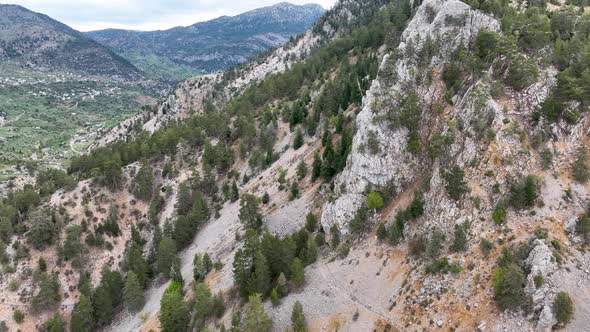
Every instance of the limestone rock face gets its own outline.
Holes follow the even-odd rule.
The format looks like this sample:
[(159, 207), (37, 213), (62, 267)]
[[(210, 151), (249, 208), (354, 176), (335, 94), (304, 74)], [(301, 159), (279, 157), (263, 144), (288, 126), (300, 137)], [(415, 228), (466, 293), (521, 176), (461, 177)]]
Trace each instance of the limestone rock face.
[(540, 275), (546, 280), (551, 273), (556, 269), (555, 259), (551, 250), (543, 240), (537, 239), (532, 244), (533, 247), (525, 263), (530, 267), (530, 272), (527, 277), (527, 284), (525, 290), (531, 297), (533, 302), (533, 311), (538, 313), (537, 329), (541, 331), (550, 331), (552, 326), (557, 323), (551, 307), (551, 294), (552, 290), (550, 284), (546, 282), (541, 286), (537, 288), (534, 281), (535, 277)]
[[(434, 101), (443, 94), (444, 87), (439, 83), (421, 84), (428, 71), (436, 72), (437, 66), (448, 61), (450, 55), (458, 46), (468, 43), (474, 39), (481, 29), (499, 31), (499, 23), (494, 19), (478, 11), (459, 1), (426, 0), (420, 7), (404, 32), (396, 55), (385, 55), (381, 63), (377, 79), (373, 81), (371, 87), (364, 98), (361, 112), (357, 115), (356, 122), (357, 131), (354, 138), (351, 152), (348, 158), (346, 167), (336, 180), (335, 192), (336, 200), (324, 206), (321, 220), (323, 228), (327, 230), (336, 224), (342, 234), (348, 233), (347, 225), (363, 202), (366, 188), (370, 185), (379, 186), (393, 185), (397, 190), (402, 189), (415, 179), (421, 167), (420, 162), (407, 148), (409, 131), (406, 127), (393, 126), (386, 120), (388, 113), (397, 111), (400, 100), (406, 94), (408, 86), (416, 86), (415, 92), (419, 99), (423, 118), (428, 118)], [(437, 46), (431, 62), (424, 67), (414, 56), (427, 40), (433, 41)], [(365, 148), (368, 137), (374, 134), (378, 137), (381, 153), (373, 154)], [(471, 143), (468, 149), (462, 149), (467, 156), (466, 159), (472, 159), (476, 152), (477, 146)]]

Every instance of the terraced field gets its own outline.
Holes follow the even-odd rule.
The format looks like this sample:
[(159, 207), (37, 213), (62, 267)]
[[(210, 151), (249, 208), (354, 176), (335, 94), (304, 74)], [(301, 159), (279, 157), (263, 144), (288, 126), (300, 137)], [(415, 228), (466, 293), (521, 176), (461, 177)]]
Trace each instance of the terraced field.
[(21, 74), (8, 77), (0, 77), (0, 180), (4, 180), (23, 173), (40, 162), (56, 166), (60, 165), (73, 154), (80, 153), (92, 141), (94, 133), (101, 128), (114, 126), (122, 119), (139, 111), (145, 106), (153, 105), (157, 94), (153, 85), (141, 83), (124, 83), (89, 80), (69, 75), (51, 75), (44, 78), (34, 77), (23, 78)]

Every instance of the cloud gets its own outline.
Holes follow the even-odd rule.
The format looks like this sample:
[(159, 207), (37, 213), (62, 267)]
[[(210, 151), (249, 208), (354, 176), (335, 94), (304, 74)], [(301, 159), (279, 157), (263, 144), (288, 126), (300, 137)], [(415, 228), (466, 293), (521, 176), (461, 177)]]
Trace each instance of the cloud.
[[(177, 26), (184, 26), (212, 19), (224, 15), (236, 15), (257, 8), (272, 5), (282, 0), (195, 0), (191, 1), (181, 0), (77, 0), (12, 0), (12, 3), (23, 6), (31, 10), (45, 14), (68, 25), (80, 31), (87, 31), (108, 28), (117, 28), (141, 30), (150, 30), (165, 29)], [(296, 4), (303, 4), (313, 2), (320, 4), (325, 8), (330, 8), (337, 0), (290, 0), (289, 2)]]

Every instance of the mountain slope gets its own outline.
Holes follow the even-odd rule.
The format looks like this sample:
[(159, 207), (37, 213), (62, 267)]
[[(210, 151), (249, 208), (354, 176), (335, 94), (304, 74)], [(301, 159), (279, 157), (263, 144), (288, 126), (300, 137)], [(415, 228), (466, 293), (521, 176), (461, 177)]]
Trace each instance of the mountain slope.
[(198, 23), (187, 27), (178, 27), (162, 31), (136, 31), (111, 29), (88, 32), (86, 35), (105, 45), (107, 45), (145, 71), (164, 78), (168, 75), (179, 76), (197, 73), (210, 73), (244, 61), (248, 58), (269, 48), (278, 46), (288, 41), (290, 37), (302, 32), (320, 17), (324, 12), (321, 6), (312, 4), (299, 6), (285, 3), (257, 9), (232, 17), (224, 16), (210, 21)]
[[(590, 16), (575, 8), (546, 6), (545, 2), (528, 3), (439, 0), (411, 1), (344, 0), (320, 22), (296, 40), (226, 73), (187, 80), (162, 102), (157, 112), (145, 112), (124, 125), (107, 144), (71, 161), (69, 173), (40, 173), (35, 187), (16, 188), (0, 206), (0, 216), (9, 215), (14, 225), (1, 218), (0, 238), (10, 244), (0, 259), (11, 266), (0, 290), (9, 303), (34, 309), (39, 295), (65, 290), (61, 307), (66, 318), (71, 310), (73, 323), (104, 327), (110, 331), (216, 329), (259, 331), (309, 330), (382, 331), (549, 331), (556, 328), (582, 332), (590, 323), (588, 274), (590, 236), (588, 138), (590, 120), (587, 73)], [(145, 288), (121, 299), (118, 285), (138, 277)], [(140, 298), (141, 312), (115, 312), (130, 299)], [(60, 285), (48, 288), (43, 268), (54, 267)], [(21, 328), (30, 328), (42, 318), (32, 309)], [(13, 307), (0, 306), (1, 314), (8, 317)], [(17, 297), (14, 288), (34, 298)], [(41, 265), (40, 254), (50, 263)], [(37, 192), (46, 198), (34, 200)]]
[(33, 70), (52, 71), (67, 71), (89, 75), (112, 77), (130, 80), (142, 78), (139, 70), (127, 61), (101, 45), (77, 31), (45, 15), (33, 12), (21, 6), (0, 4), (0, 61), (9, 61), (21, 66), (25, 66)]

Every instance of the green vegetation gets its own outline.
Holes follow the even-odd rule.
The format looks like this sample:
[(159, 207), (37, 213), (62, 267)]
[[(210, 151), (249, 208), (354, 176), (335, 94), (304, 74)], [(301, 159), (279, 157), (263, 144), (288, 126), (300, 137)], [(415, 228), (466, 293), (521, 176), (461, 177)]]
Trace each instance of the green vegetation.
[(532, 175), (529, 175), (519, 181), (515, 182), (511, 185), (510, 192), (510, 196), (509, 201), (510, 205), (517, 209), (523, 209), (533, 207), (538, 196), (540, 189), (540, 180), (536, 177)]
[(182, 285), (175, 281), (172, 281), (168, 286), (161, 299), (160, 304), (160, 321), (161, 331), (166, 332), (170, 332), (183, 331), (187, 330), (190, 320), (190, 314), (188, 306), (183, 298)]
[(416, 194), (412, 202), (407, 208), (400, 211), (396, 214), (394, 221), (387, 229), (387, 237), (390, 243), (394, 245), (398, 244), (404, 237), (403, 233), (406, 223), (415, 219), (419, 217), (424, 213), (423, 200), (421, 194)]
[(444, 173), (443, 178), (445, 179), (447, 192), (450, 197), (455, 200), (459, 200), (464, 193), (468, 191), (468, 187), (464, 180), (464, 173), (463, 169), (455, 165), (451, 169)]
[(574, 179), (578, 182), (582, 183), (586, 183), (590, 178), (590, 170), (588, 164), (588, 160), (587, 153), (584, 147), (581, 147), (577, 150), (575, 159), (572, 166), (572, 172)]
[[(55, 82), (50, 78), (44, 77), (45, 83), (27, 83), (3, 88), (0, 94), (0, 109), (7, 114), (7, 123), (0, 127), (0, 137), (7, 139), (0, 147), (0, 169), (5, 165), (21, 165), (30, 164), (30, 155), (35, 154), (43, 161), (63, 163), (68, 158), (77, 155), (77, 151), (82, 151), (88, 143), (78, 140), (70, 149), (70, 139), (75, 136), (77, 129), (90, 134), (101, 126), (108, 128), (117, 124), (122, 120), (139, 111), (142, 105), (138, 101), (139, 97), (154, 94), (141, 86), (112, 82), (81, 81), (73, 78), (60, 82)], [(92, 97), (95, 92), (101, 92)], [(21, 172), (27, 171), (21, 168)]]
[(143, 307), (144, 301), (143, 287), (142, 287), (136, 274), (132, 271), (127, 273), (125, 285), (123, 291), (123, 298), (125, 305), (130, 312), (137, 312)]
[(571, 299), (568, 293), (562, 291), (558, 293), (554, 301), (553, 306), (553, 311), (555, 312), (555, 316), (559, 324), (562, 326), (566, 325), (571, 319), (573, 317), (574, 309), (573, 301)]
[(306, 332), (307, 330), (306, 325), (306, 321), (302, 306), (300, 302), (296, 301), (293, 307), (292, 315), (291, 316), (292, 328), (294, 332)]
[(266, 312), (260, 296), (258, 293), (253, 295), (249, 296), (249, 300), (244, 309), (243, 326), (244, 332), (267, 332), (271, 330), (272, 325), (272, 321)]
[(492, 284), (494, 291), (494, 298), (498, 306), (502, 310), (510, 309), (513, 310), (518, 309), (527, 304), (528, 300), (524, 290), (526, 282), (526, 275), (524, 271), (524, 260), (528, 255), (528, 246), (521, 246), (515, 249), (504, 248), (501, 255), (498, 259), (497, 264), (493, 271), (492, 278)]

